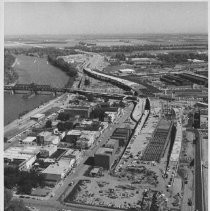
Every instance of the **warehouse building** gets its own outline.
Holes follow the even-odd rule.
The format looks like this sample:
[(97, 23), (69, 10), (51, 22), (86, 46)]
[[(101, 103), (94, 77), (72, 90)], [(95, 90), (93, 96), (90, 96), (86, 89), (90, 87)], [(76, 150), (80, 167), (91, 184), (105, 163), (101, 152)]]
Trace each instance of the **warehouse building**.
[(32, 120), (38, 121), (44, 118), (45, 116), (45, 114), (36, 114), (32, 116), (29, 118)]
[(119, 140), (119, 146), (124, 146), (127, 142), (128, 141), (131, 134), (131, 129), (127, 128), (116, 128), (111, 137), (111, 139), (115, 139)]
[(4, 152), (4, 161), (5, 167), (10, 166), (16, 167), (20, 170), (30, 170), (30, 169), (35, 161), (36, 159), (37, 154), (39, 153), (39, 149), (38, 149), (35, 147), (11, 147)]
[(20, 143), (30, 145), (32, 145), (36, 144), (36, 137), (31, 137), (29, 136), (27, 137), (23, 140), (20, 141)]
[(91, 110), (92, 112), (92, 107), (90, 106), (91, 107), (85, 106), (73, 106), (69, 107), (65, 109), (64, 108), (64, 112), (70, 114), (70, 116), (74, 116), (78, 115), (82, 118), (89, 118), (90, 116)]
[(72, 167), (75, 162), (75, 160), (73, 159), (60, 159), (59, 161), (54, 164), (49, 165), (46, 169), (42, 171), (42, 173), (45, 177), (45, 183), (48, 184), (52, 184), (54, 185), (66, 176), (66, 174), (70, 171)]
[(135, 72), (135, 70), (131, 69), (121, 69), (120, 68), (119, 73), (128, 74), (134, 74)]
[(106, 148), (110, 148), (113, 149), (113, 150), (114, 155), (117, 150), (119, 146), (119, 140), (114, 139), (110, 139), (105, 145)]

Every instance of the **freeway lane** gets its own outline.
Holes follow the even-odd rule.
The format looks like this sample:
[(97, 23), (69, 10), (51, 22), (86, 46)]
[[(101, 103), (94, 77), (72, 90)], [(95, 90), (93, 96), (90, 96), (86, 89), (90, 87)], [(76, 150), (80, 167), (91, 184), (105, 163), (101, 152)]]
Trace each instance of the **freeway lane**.
[(201, 155), (201, 142), (197, 129), (196, 132), (196, 137), (195, 154), (195, 188), (195, 210), (198, 211), (204, 211), (204, 206), (203, 191), (202, 172)]

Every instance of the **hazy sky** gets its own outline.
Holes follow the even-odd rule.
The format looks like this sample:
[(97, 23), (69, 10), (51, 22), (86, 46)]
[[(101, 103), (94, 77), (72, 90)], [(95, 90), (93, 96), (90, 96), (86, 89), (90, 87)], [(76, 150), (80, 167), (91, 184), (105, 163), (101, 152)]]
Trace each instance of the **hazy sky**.
[(132, 3), (126, 2), (128, 3), (93, 3), (75, 3), (71, 2), (65, 3), (56, 2), (52, 3), (43, 3), (38, 2), (34, 3), (5, 3), (5, 35), (12, 34), (108, 34), (131, 33), (208, 33), (208, 7), (207, 2), (188, 2), (184, 3), (174, 2), (167, 3), (163, 2), (155, 3), (146, 3), (140, 2)]

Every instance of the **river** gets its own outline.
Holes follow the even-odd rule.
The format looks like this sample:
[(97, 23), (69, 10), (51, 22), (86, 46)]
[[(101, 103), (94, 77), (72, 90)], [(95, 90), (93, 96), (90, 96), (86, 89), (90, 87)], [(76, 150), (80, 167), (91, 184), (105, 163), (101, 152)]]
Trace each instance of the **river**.
[[(54, 87), (64, 87), (68, 81), (69, 77), (63, 72), (59, 69), (49, 64), (46, 59), (39, 58), (19, 55), (15, 64), (14, 67), (17, 72), (19, 76), (17, 83), (28, 83), (45, 84), (50, 85)], [(29, 99), (23, 99), (22, 94), (18, 94), (12, 95), (8, 93), (4, 93), (4, 125), (6, 125), (19, 117), (19, 114), (29, 111), (38, 106), (54, 98), (52, 95), (38, 95), (33, 97)]]

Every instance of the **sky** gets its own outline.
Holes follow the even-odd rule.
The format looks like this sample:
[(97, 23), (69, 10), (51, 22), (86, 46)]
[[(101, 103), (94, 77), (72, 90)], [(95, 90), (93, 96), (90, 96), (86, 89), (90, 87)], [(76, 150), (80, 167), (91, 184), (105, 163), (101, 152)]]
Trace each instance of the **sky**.
[(28, 3), (24, 2), (20, 3), (5, 2), (4, 19), (4, 31), (5, 35), (42, 34), (127, 34), (170, 33), (208, 33), (208, 7), (207, 2), (147, 2), (149, 3), (139, 2), (132, 3), (130, 2), (113, 3), (107, 2), (87, 2), (83, 3), (69, 2), (64, 3), (56, 2), (32, 2)]

